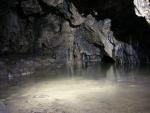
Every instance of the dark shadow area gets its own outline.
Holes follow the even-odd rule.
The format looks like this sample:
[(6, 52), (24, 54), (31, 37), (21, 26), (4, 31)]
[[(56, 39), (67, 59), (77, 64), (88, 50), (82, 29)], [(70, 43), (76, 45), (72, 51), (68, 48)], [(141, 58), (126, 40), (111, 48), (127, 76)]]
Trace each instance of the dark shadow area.
[[(127, 43), (132, 45), (139, 55), (140, 58), (142, 62), (146, 62), (148, 61), (144, 61), (149, 57), (150, 57), (150, 52), (146, 50), (149, 49), (150, 39), (149, 41), (150, 33), (150, 28), (148, 24), (144, 18), (136, 16), (134, 9), (134, 7), (133, 0), (93, 0), (95, 1), (91, 0), (69, 0), (73, 2), (78, 9), (80, 13), (83, 13), (86, 17), (88, 14), (92, 14), (98, 20), (102, 20), (108, 18), (110, 18), (112, 21), (112, 29), (114, 33), (114, 36), (119, 40)], [(94, 11), (98, 13), (98, 15), (95, 15)]]

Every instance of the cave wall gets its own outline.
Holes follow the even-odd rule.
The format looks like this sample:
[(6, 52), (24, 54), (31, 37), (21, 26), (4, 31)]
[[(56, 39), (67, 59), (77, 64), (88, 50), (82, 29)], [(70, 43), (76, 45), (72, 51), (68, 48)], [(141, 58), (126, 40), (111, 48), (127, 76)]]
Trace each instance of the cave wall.
[[(112, 22), (111, 30), (112, 30), (116, 39), (129, 44), (132, 45), (132, 46), (137, 53), (139, 57), (141, 63), (149, 62), (150, 54), (150, 52), (146, 50), (149, 48), (150, 40), (149, 41), (150, 33), (149, 21), (150, 15), (150, 4), (149, 0), (99, 0), (95, 1), (89, 0), (71, 0), (78, 8), (80, 12), (86, 14), (87, 16), (90, 12), (97, 20), (102, 20), (108, 18), (110, 18)], [(95, 15), (95, 12), (97, 12), (97, 15)]]
[(144, 50), (149, 47), (149, 41), (145, 41), (146, 37), (150, 36), (149, 30), (149, 26), (143, 18), (139, 18), (135, 15), (133, 2), (124, 0), (120, 1), (118, 0), (98, 1), (82, 0), (84, 1), (76, 0), (25, 0), (21, 1), (17, 0), (12, 0), (8, 1), (2, 0), (0, 2), (0, 22), (1, 20), (0, 29), (0, 53), (1, 57), (11, 56), (12, 54), (19, 55), (32, 55), (47, 56), (53, 58), (58, 62), (69, 63), (75, 62), (76, 63), (80, 63), (83, 61), (102, 61), (107, 57), (118, 63), (123, 64), (135, 64), (149, 60), (148, 59), (150, 54)]

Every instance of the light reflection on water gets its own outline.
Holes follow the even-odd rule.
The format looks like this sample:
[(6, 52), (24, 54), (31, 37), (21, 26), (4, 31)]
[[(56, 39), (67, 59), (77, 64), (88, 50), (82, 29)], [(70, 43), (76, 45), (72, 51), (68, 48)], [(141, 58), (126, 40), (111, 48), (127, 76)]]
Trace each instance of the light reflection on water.
[(71, 66), (65, 66), (61, 65), (56, 67), (46, 68), (38, 71), (33, 75), (24, 77), (16, 78), (10, 81), (6, 81), (7, 85), (3, 86), (1, 83), (0, 97), (1, 101), (7, 104), (8, 109), (13, 113), (31, 113), (31, 111), (38, 112), (42, 109), (41, 113), (48, 113), (43, 111), (46, 110), (52, 113), (57, 113), (57, 111), (53, 111), (51, 107), (47, 107), (50, 105), (56, 108), (61, 107), (58, 113), (64, 111), (67, 113), (101, 113), (99, 110), (103, 111), (102, 113), (138, 113), (150, 113), (150, 90), (149, 92), (150, 84), (150, 72), (149, 67), (140, 68), (130, 67), (118, 67), (114, 65), (109, 65), (91, 64), (87, 66), (77, 65)]

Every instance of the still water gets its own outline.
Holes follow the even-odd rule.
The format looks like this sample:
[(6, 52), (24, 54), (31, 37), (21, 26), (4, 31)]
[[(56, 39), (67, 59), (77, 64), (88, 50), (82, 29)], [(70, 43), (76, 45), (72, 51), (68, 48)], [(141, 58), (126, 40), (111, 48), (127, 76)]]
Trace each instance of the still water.
[(65, 66), (61, 65), (49, 68), (42, 69), (38, 70), (35, 74), (12, 79), (5, 81), (0, 81), (0, 105), (5, 105), (5, 109), (10, 113), (150, 113), (150, 69), (148, 66), (140, 67), (119, 67), (112, 65), (89, 64), (85, 66)]

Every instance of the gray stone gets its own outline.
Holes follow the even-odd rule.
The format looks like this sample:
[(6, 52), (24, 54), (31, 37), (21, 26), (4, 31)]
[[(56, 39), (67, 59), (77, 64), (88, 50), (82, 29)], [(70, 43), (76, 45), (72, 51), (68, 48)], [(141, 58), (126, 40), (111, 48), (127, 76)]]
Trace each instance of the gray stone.
[(81, 25), (85, 20), (85, 18), (80, 15), (78, 11), (74, 5), (74, 4), (71, 3), (70, 6), (70, 11), (72, 15), (71, 15), (70, 19), (72, 24), (75, 25)]
[(99, 22), (94, 19), (91, 15), (88, 15), (86, 22), (85, 20), (84, 29), (86, 30), (84, 30), (82, 35), (89, 40), (89, 42), (98, 44), (99, 45), (104, 47), (104, 50), (110, 58), (114, 59), (114, 61), (115, 61), (122, 64), (126, 63), (131, 64), (138, 63), (138, 58), (136, 53), (133, 49), (131, 45), (126, 44), (120, 41), (116, 40), (114, 36), (113, 37), (113, 32), (111, 30), (111, 21), (110, 19), (106, 19), (103, 21), (99, 21)]
[(62, 5), (59, 6), (58, 9), (64, 16), (66, 20), (69, 20), (70, 24), (74, 25), (72, 26), (77, 26), (82, 24), (85, 20), (85, 17), (82, 16), (78, 11), (78, 10), (73, 3), (69, 2), (65, 0)]
[(23, 1), (21, 2), (21, 6), (25, 15), (29, 15), (38, 14), (42, 13), (42, 10), (40, 5), (37, 0), (26, 0), (28, 1)]
[(0, 102), (0, 113), (9, 113), (5, 105), (3, 104), (5, 103)]
[(135, 10), (136, 15), (139, 16), (144, 17), (150, 25), (150, 1), (148, 0), (134, 0)]
[[(127, 63), (138, 63), (138, 58), (136, 52), (132, 47), (132, 46), (126, 43), (119, 41), (115, 38), (111, 29), (111, 19), (97, 20), (90, 14), (86, 17), (80, 14), (78, 10), (72, 2), (67, 0), (41, 0), (43, 1), (35, 0), (26, 0), (24, 1), (20, 1), (18, 5), (22, 8), (24, 14), (22, 15), (16, 11), (11, 9), (10, 7), (19, 8), (14, 5), (10, 5), (8, 13), (2, 16), (1, 16), (0, 20), (2, 20), (0, 27), (0, 36), (1, 34), (0, 43), (0, 53), (4, 55), (9, 53), (10, 57), (13, 52), (16, 55), (35, 55), (46, 56), (54, 59), (59, 62), (64, 63), (69, 63), (87, 61), (101, 59), (106, 56), (109, 57), (115, 61), (122, 64)], [(18, 63), (15, 67), (13, 73), (19, 72), (24, 75), (29, 72), (27, 67), (30, 66), (24, 62), (22, 63)], [(94, 11), (94, 15), (96, 16), (99, 14)], [(18, 67), (25, 68), (24, 71)]]
[(63, 0), (43, 0), (43, 2), (44, 2), (48, 5), (56, 7), (57, 6), (63, 3), (65, 1)]

